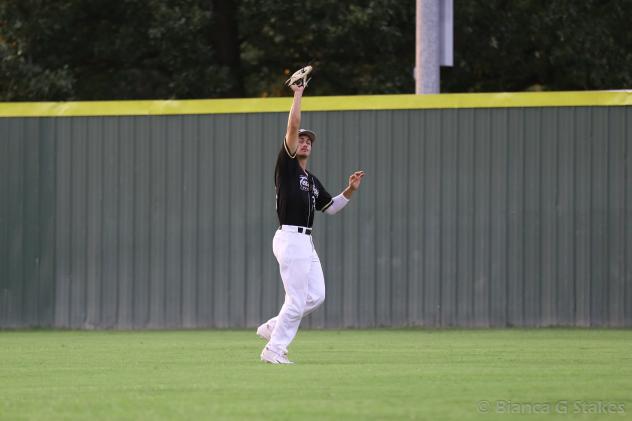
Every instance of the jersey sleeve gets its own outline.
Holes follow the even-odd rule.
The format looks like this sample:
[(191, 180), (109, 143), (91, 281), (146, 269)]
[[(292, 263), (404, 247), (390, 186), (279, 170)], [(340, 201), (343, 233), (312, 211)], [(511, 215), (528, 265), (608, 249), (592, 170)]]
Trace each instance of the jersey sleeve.
[(278, 187), (280, 179), (285, 178), (290, 171), (290, 169), (293, 165), (297, 165), (296, 154), (292, 155), (290, 153), (285, 140), (284, 140), (279, 152), (275, 169), (275, 185)]
[(319, 192), (315, 205), (316, 209), (322, 212), (326, 211), (330, 207), (333, 202), (330, 194), (324, 187), (317, 178), (314, 177), (314, 181), (315, 185)]
[(296, 158), (296, 155), (297, 151), (295, 151), (293, 155), (291, 152), (287, 144), (287, 140), (288, 139), (284, 138), (283, 145), (283, 150), (286, 152), (287, 156), (288, 157), (292, 159)]

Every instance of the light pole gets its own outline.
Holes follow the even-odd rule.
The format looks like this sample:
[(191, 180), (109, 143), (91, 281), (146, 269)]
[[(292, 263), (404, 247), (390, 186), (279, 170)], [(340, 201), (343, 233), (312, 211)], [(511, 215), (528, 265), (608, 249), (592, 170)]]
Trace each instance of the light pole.
[(416, 50), (415, 79), (415, 94), (435, 94), (440, 92), (440, 65), (452, 66), (453, 0), (416, 0)]

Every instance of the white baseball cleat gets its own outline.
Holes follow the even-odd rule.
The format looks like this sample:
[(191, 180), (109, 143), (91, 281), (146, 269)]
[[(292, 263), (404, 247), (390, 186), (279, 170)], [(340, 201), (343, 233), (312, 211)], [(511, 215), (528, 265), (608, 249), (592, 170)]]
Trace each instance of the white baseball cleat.
[(272, 326), (271, 328), (267, 322), (258, 327), (257, 332), (256, 332), (259, 337), (266, 340), (266, 341), (270, 341), (271, 336), (272, 332)]
[(262, 352), (260, 357), (262, 362), (273, 364), (295, 364), (288, 359), (286, 354), (280, 354), (273, 351), (265, 347)]

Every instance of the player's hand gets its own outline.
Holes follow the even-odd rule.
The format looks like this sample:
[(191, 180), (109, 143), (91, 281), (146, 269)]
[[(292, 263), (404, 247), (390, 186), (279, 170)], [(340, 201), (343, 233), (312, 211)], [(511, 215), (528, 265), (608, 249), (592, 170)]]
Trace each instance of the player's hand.
[(364, 171), (355, 171), (349, 178), (349, 188), (353, 191), (357, 190), (360, 186), (362, 178), (364, 177), (365, 173)]
[(292, 84), (291, 86), (290, 84), (290, 88), (294, 93), (298, 92), (302, 94), (305, 89), (305, 86), (299, 86), (296, 84)]

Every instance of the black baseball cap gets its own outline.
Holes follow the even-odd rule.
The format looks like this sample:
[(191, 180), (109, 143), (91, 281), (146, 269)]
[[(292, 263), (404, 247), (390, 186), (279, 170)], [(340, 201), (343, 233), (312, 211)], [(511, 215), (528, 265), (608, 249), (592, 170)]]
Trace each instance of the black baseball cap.
[(304, 135), (309, 137), (313, 145), (316, 139), (316, 135), (313, 131), (305, 129), (299, 129), (298, 134), (298, 136)]

